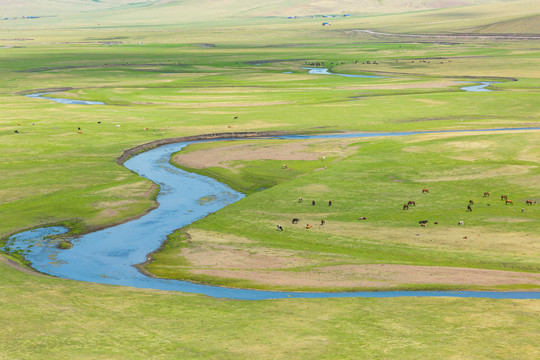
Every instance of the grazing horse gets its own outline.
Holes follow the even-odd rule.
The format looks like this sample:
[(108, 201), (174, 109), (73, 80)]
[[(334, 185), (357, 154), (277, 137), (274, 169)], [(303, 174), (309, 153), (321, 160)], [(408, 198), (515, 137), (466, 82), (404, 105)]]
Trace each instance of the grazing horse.
[(308, 224), (306, 225), (306, 229), (310, 229), (312, 226)]
[(234, 120), (238, 119), (238, 116), (236, 116), (235, 115)]
[(416, 206), (415, 201), (411, 201), (413, 200), (407, 202), (409, 203), (406, 205), (409, 205)]
[(459, 220), (458, 225), (464, 225), (464, 221), (460, 221)]
[(297, 224), (299, 221), (299, 219), (297, 218), (293, 218), (292, 220), (292, 224)]
[(507, 204), (513, 205), (513, 201), (511, 200), (506, 200), (506, 203), (504, 204), (509, 205)]
[(473, 205), (474, 203), (474, 201), (473, 200), (469, 200), (469, 205)]
[(490, 196), (489, 192), (484, 192), (483, 197), (489, 197)]
[(470, 212), (472, 212), (472, 208), (469, 204), (467, 207), (467, 211)]
[(78, 130), (80, 131), (77, 131), (78, 134), (82, 134), (82, 131)]
[(507, 195), (501, 195), (501, 201), (506, 200), (507, 200)]
[(315, 205), (315, 200), (312, 200), (312, 205)]
[(422, 188), (422, 193), (429, 193), (429, 189), (425, 188), (423, 190)]
[(323, 218), (321, 221), (321, 225), (320, 223), (321, 226), (325, 224), (325, 220)]
[(526, 200), (526, 204), (528, 205), (532, 205), (533, 203), (533, 201), (531, 200)]
[(410, 207), (406, 204), (403, 205), (403, 210), (408, 210), (409, 208)]
[(328, 206), (332, 206), (332, 201), (330, 200), (328, 204)]
[(419, 224), (424, 227), (425, 227), (428, 221), (429, 220), (421, 220), (423, 221), (419, 221)]

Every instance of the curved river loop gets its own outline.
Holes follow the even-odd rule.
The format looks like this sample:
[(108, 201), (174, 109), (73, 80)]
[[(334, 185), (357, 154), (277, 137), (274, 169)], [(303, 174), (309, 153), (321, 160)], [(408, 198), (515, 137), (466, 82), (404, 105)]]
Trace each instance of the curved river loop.
[[(191, 143), (200, 141), (186, 141), (161, 146), (134, 156), (124, 163), (125, 167), (161, 186), (157, 200), (160, 206), (138, 219), (72, 239), (73, 248), (61, 251), (57, 246), (59, 241), (54, 235), (67, 233), (68, 229), (64, 227), (45, 227), (27, 231), (11, 236), (2, 251), (22, 253), (32, 264), (33, 268), (43, 273), (63, 278), (89, 282), (201, 294), (219, 298), (250, 300), (293, 298), (381, 297), (466, 297), (504, 299), (540, 299), (540, 292), (525, 291), (515, 292), (471, 291), (389, 291), (367, 292), (299, 292), (269, 291), (229, 288), (149, 277), (141, 273), (134, 265), (144, 262), (148, 254), (159, 248), (169, 234), (230, 204), (242, 199), (244, 195), (213, 179), (184, 171), (173, 166), (169, 162), (171, 155)], [(540, 130), (540, 127), (449, 131), (378, 133), (333, 134), (315, 135), (290, 135), (271, 137), (279, 139), (299, 139), (406, 136), (415, 134), (531, 130)]]

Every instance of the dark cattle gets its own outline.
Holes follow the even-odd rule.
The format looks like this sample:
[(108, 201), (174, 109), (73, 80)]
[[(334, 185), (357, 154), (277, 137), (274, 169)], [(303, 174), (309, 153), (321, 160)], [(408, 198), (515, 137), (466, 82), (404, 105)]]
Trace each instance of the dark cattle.
[(423, 225), (422, 224), (424, 225), (428, 223), (428, 220), (421, 220), (423, 221), (419, 221), (419, 224)]
[(416, 206), (415, 201), (408, 201), (408, 202), (407, 206), (408, 205)]
[(409, 208), (410, 207), (406, 204), (403, 205), (403, 210), (408, 210)]
[(101, 121), (98, 121), (97, 124), (101, 124)]
[(469, 204), (467, 207), (467, 211), (470, 212), (472, 212), (472, 208)]
[(474, 203), (474, 201), (473, 200), (469, 200), (469, 205), (473, 205)]
[(489, 197), (490, 196), (489, 192), (484, 192), (483, 197)]
[(278, 224), (277, 226), (277, 230), (283, 231), (283, 230), (282, 226)]
[(422, 193), (429, 193), (429, 190), (427, 188), (423, 188), (425, 189), (422, 189)]
[(312, 201), (312, 205), (315, 205), (315, 201), (313, 199)]
[(532, 205), (533, 203), (533, 201), (531, 200), (526, 200), (526, 204), (528, 205)]
[(238, 116), (236, 116), (235, 115), (234, 120), (238, 119)]
[(502, 195), (501, 197), (501, 201), (506, 200), (507, 200), (507, 196), (506, 195)]
[(79, 126), (78, 128), (79, 132), (81, 129)]
[(513, 201), (511, 200), (506, 200), (506, 203), (504, 204), (509, 205), (507, 204), (513, 205)]
[(18, 134), (19, 133), (18, 130), (14, 130), (14, 133)]
[(332, 206), (332, 201), (330, 200), (328, 204), (328, 206)]
[(299, 221), (299, 219), (297, 218), (293, 218), (292, 220), (292, 224), (297, 224)]
[(325, 224), (325, 220), (323, 218), (321, 221), (321, 225), (320, 223), (321, 226)]
[(464, 222), (463, 221), (459, 221), (458, 224), (459, 225), (464, 225)]
[(304, 202), (303, 201), (302, 197), (299, 197), (298, 202), (300, 203)]

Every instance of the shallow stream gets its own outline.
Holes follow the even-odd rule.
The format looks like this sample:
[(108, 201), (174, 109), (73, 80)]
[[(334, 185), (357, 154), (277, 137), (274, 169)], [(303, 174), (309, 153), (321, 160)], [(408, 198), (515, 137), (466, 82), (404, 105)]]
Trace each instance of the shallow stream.
[[(83, 281), (146, 288), (204, 294), (212, 297), (249, 300), (288, 298), (368, 297), (433, 296), (505, 298), (520, 299), (540, 298), (540, 292), (411, 291), (361, 292), (328, 293), (322, 292), (285, 292), (236, 289), (197, 284), (185, 281), (159, 279), (145, 276), (132, 265), (145, 262), (147, 254), (157, 249), (166, 239), (167, 235), (236, 201), (240, 200), (244, 195), (231, 189), (226, 185), (206, 177), (186, 172), (173, 166), (169, 162), (170, 156), (190, 143), (184, 142), (162, 146), (137, 155), (125, 162), (127, 168), (160, 185), (161, 190), (157, 198), (160, 206), (142, 217), (126, 223), (85, 235), (72, 241), (74, 245), (70, 250), (59, 250), (56, 246), (58, 240), (47, 239), (48, 236), (68, 231), (61, 227), (47, 227), (24, 232), (11, 236), (3, 250), (8, 252), (19, 251), (23, 253), (37, 271), (60, 277)], [(287, 139), (345, 137), (401, 136), (421, 133), (423, 132), (404, 132), (400, 133), (369, 133), (305, 136), (300, 135), (277, 137)], [(510, 129), (487, 129), (478, 131), (509, 131)]]

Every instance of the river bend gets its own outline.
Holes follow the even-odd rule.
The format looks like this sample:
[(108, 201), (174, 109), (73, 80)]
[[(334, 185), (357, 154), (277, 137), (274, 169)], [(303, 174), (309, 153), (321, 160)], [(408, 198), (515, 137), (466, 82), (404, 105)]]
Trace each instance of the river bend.
[[(160, 185), (161, 190), (157, 198), (160, 206), (138, 219), (109, 228), (85, 235), (72, 241), (74, 245), (70, 250), (59, 250), (56, 246), (56, 241), (46, 237), (68, 231), (61, 227), (41, 228), (20, 233), (10, 237), (4, 251), (22, 251), (37, 271), (64, 278), (99, 283), (202, 294), (219, 298), (250, 300), (289, 298), (369, 297), (431, 296), (474, 297), (520, 299), (540, 299), (540, 292), (412, 291), (354, 292), (331, 293), (327, 292), (290, 292), (237, 289), (191, 283), (186, 281), (169, 280), (147, 277), (137, 270), (133, 265), (144, 262), (149, 253), (160, 247), (170, 233), (241, 199), (244, 195), (210, 178), (186, 172), (173, 166), (169, 162), (170, 156), (192, 142), (181, 142), (162, 146), (137, 155), (125, 162), (127, 168)], [(277, 137), (287, 139), (345, 137), (402, 136), (428, 132), (403, 132), (401, 133), (366, 133), (310, 136), (296, 135)], [(536, 130), (540, 128), (487, 129), (475, 131), (489, 131)]]

